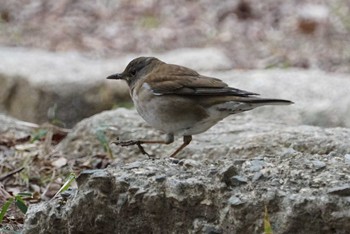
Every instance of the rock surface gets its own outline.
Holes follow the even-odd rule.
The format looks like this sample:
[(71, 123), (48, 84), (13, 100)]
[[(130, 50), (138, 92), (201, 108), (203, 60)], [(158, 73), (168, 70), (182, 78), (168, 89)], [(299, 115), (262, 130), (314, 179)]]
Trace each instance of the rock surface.
[[(263, 120), (259, 113), (254, 116), (250, 115), (234, 115), (223, 120), (206, 132), (199, 135), (195, 135), (190, 145), (184, 149), (178, 157), (183, 158), (203, 159), (234, 158), (247, 158), (263, 156), (273, 156), (279, 153), (293, 151), (303, 154), (328, 154), (335, 151), (344, 154), (350, 149), (348, 142), (350, 135), (349, 129), (345, 128), (324, 128), (308, 126), (289, 126), (284, 123), (277, 123), (267, 119)], [(58, 145), (57, 150), (63, 155), (74, 158), (97, 155), (104, 153), (104, 148), (99, 139), (103, 134), (109, 142), (116, 141), (118, 137), (120, 140), (151, 139), (159, 139), (165, 136), (148, 126), (134, 110), (120, 108), (115, 110), (103, 112), (80, 122), (64, 140)], [(129, 162), (146, 157), (141, 154), (136, 146), (122, 147), (109, 143), (115, 159), (124, 162)], [(146, 145), (145, 149), (157, 157), (166, 157), (172, 153), (182, 142), (182, 137), (177, 137), (175, 143), (168, 145)], [(275, 110), (283, 112), (289, 110), (290, 106), (285, 106)], [(257, 112), (259, 109), (251, 111), (251, 113)]]
[[(330, 156), (319, 155), (318, 159), (326, 162), (326, 168), (319, 170), (310, 162), (311, 157), (302, 160), (305, 155), (291, 152), (273, 157), (265, 157), (243, 160), (225, 160), (193, 162), (192, 160), (184, 160), (175, 164), (166, 159), (136, 161), (129, 164), (113, 166), (105, 170), (87, 171), (83, 172), (78, 179), (78, 189), (63, 194), (52, 201), (31, 206), (26, 219), (24, 233), (163, 233), (263, 233), (264, 208), (267, 208), (274, 233), (347, 233), (350, 228), (348, 210), (349, 204), (349, 167), (344, 167), (341, 153)], [(237, 176), (245, 179), (237, 183)]]
[(23, 137), (29, 135), (33, 130), (34, 129), (38, 128), (38, 125), (31, 123), (18, 120), (0, 113), (0, 136), (5, 135), (5, 134), (8, 136), (12, 136), (14, 139)]
[[(166, 157), (175, 149), (175, 145), (144, 147), (156, 155), (156, 159), (149, 159), (139, 153), (137, 147), (122, 148), (118, 146), (111, 146), (116, 161), (107, 169), (82, 172), (78, 180), (78, 189), (60, 195), (52, 201), (30, 206), (25, 223), (24, 233), (140, 233), (174, 233), (262, 233), (265, 205), (268, 212), (274, 233), (348, 233), (350, 220), (348, 209), (350, 204), (349, 195), (350, 168), (347, 159), (350, 152), (350, 129), (342, 128), (325, 128), (306, 126), (289, 126), (285, 124), (266, 121), (247, 115), (238, 115), (233, 119), (226, 119), (205, 133), (194, 137), (194, 141), (178, 156), (186, 159), (171, 160)], [(91, 156), (103, 152), (103, 148), (97, 136), (103, 133), (109, 141), (118, 136), (122, 139), (131, 139), (160, 136), (157, 132), (147, 127), (134, 110), (120, 109), (101, 113), (79, 123), (57, 149), (63, 155), (74, 158)]]
[[(130, 55), (124, 56), (120, 59), (94, 59), (71, 53), (52, 53), (35, 50), (30, 51), (16, 48), (0, 48), (0, 55), (2, 59), (0, 66), (0, 110), (20, 119), (32, 122), (41, 123), (48, 121), (65, 123), (67, 127), (71, 127), (82, 119), (110, 108), (115, 105), (124, 105), (129, 100), (128, 87), (122, 82), (104, 80), (106, 76), (123, 70), (129, 61), (138, 55)], [(212, 48), (205, 49), (181, 49), (162, 54), (151, 54), (169, 63), (173, 63), (187, 66), (199, 71), (203, 74), (221, 78), (231, 86), (259, 93), (263, 96), (281, 98), (293, 100), (296, 104), (288, 109), (289, 115), (274, 111), (275, 108), (261, 108), (257, 111), (265, 118), (287, 121), (293, 124), (304, 124), (331, 127), (350, 127), (350, 101), (348, 87), (350, 87), (350, 80), (349, 75), (334, 74), (317, 71), (291, 70), (266, 70), (244, 71), (229, 70), (231, 66), (226, 56), (219, 50)]]

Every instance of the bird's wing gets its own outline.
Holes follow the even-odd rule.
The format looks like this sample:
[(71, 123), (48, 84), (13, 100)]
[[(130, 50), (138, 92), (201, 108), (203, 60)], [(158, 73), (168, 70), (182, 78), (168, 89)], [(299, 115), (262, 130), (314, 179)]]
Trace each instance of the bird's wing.
[(211, 95), (215, 95), (219, 96), (224, 95), (234, 96), (247, 97), (251, 95), (258, 95), (258, 94), (234, 88), (230, 87), (224, 82), (219, 79), (210, 77), (202, 76), (195, 71), (185, 67), (174, 65), (166, 64), (166, 66), (162, 66), (155, 72), (149, 75), (152, 77), (151, 82), (146, 82), (155, 95), (166, 95), (170, 94), (181, 95), (196, 95), (200, 96)]

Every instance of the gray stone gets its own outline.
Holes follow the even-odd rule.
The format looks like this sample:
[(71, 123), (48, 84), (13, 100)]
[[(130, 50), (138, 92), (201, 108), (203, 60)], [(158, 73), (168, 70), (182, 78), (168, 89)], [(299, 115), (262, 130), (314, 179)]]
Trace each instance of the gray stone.
[(232, 181), (232, 179), (231, 178), (236, 175), (237, 175), (237, 172), (236, 167), (235, 167), (232, 165), (226, 165), (220, 170), (218, 174), (221, 179), (220, 178), (221, 182), (227, 183), (226, 184), (227, 186), (231, 185)]
[(346, 154), (344, 157), (345, 161), (346, 164), (350, 164), (350, 154)]
[(231, 179), (231, 185), (234, 186), (238, 186), (242, 184), (246, 184), (248, 181), (246, 177), (242, 176), (233, 176)]
[(162, 181), (166, 180), (166, 176), (164, 175), (160, 175), (158, 176), (154, 179), (158, 182), (164, 182)]
[[(229, 157), (236, 160), (231, 164), (234, 172), (234, 168), (243, 166), (252, 173), (262, 170), (265, 177), (275, 171), (266, 169), (266, 157), (275, 157), (276, 154), (282, 154), (287, 159), (305, 159), (325, 161), (325, 154), (331, 161), (337, 155), (343, 159), (345, 154), (349, 153), (349, 146), (350, 130), (345, 128), (323, 128), (308, 126), (289, 126), (279, 123), (270, 123), (259, 118), (255, 119), (245, 115), (236, 115), (223, 120), (203, 134), (194, 136), (192, 143), (178, 155), (179, 158), (194, 159), (216, 159), (224, 157)], [(70, 134), (56, 147), (61, 154), (77, 159), (87, 156), (105, 154), (104, 144), (113, 141), (118, 138), (123, 140), (138, 139), (161, 139), (165, 136), (148, 126), (134, 110), (120, 109), (107, 111), (84, 120), (77, 124)], [(140, 159), (148, 158), (141, 154), (137, 146), (122, 147), (113, 144), (109, 144), (116, 162), (130, 162)], [(172, 145), (144, 145), (145, 150), (159, 158), (167, 157), (183, 142), (179, 136)], [(255, 159), (244, 162), (240, 160), (255, 158), (262, 154), (265, 158), (261, 160)], [(103, 135), (106, 142), (101, 142), (99, 135)], [(234, 174), (225, 178), (230, 179)]]
[[(346, 233), (349, 228), (349, 217), (346, 212), (350, 201), (343, 193), (339, 194), (331, 192), (331, 183), (322, 185), (319, 189), (304, 186), (311, 182), (311, 177), (300, 178), (285, 168), (279, 171), (279, 177), (285, 182), (277, 186), (268, 180), (258, 180), (253, 187), (247, 184), (222, 190), (220, 185), (221, 175), (208, 176), (210, 168), (204, 165), (199, 169), (194, 167), (186, 168), (163, 159), (139, 161), (140, 167), (154, 173), (138, 173), (138, 169), (127, 169), (123, 166), (117, 166), (91, 173), (85, 173), (84, 183), (78, 183), (77, 195), (65, 197), (66, 201), (62, 202), (57, 198), (49, 202), (30, 206), (25, 223), (23, 233), (136, 233), (141, 231), (148, 233), (174, 232), (183, 233), (206, 230), (210, 233), (263, 233), (264, 206), (266, 206), (269, 214), (273, 229), (275, 233)], [(350, 179), (348, 174), (345, 179), (339, 172), (343, 165), (339, 165), (329, 172), (327, 177), (335, 181)], [(162, 177), (169, 169), (176, 172), (165, 180), (157, 181), (157, 178)], [(218, 167), (224, 167), (233, 161), (225, 159), (216, 162)], [(286, 163), (282, 157), (277, 156), (270, 162)], [(311, 169), (307, 169), (304, 174), (311, 174), (316, 173)], [(248, 176), (250, 172), (237, 169), (242, 174)], [(295, 161), (293, 167), (297, 168), (302, 164)], [(323, 173), (330, 168), (328, 167), (317, 173)], [(296, 180), (289, 180), (292, 176)], [(322, 216), (319, 215), (322, 210)]]
[(252, 172), (257, 172), (263, 169), (263, 168), (265, 164), (265, 162), (261, 160), (255, 160), (257, 159), (250, 161), (250, 169), (248, 169)]
[(137, 162), (134, 162), (124, 166), (125, 169), (135, 169), (140, 167), (141, 166), (140, 162), (136, 161)]
[(326, 167), (326, 163), (319, 160), (313, 160), (312, 163), (315, 169), (318, 170), (322, 169)]
[(238, 197), (234, 195), (230, 197), (228, 201), (228, 205), (229, 204), (233, 206), (237, 206), (245, 203)]
[(342, 196), (350, 196), (350, 184), (345, 184), (347, 185), (344, 185), (336, 187), (330, 188), (328, 191), (328, 193), (337, 195)]
[(254, 182), (262, 178), (263, 176), (264, 175), (260, 172), (255, 172), (257, 173), (254, 173), (252, 180), (252, 182)]
[(1, 166), (4, 162), (11, 163), (13, 162), (10, 162), (12, 158), (17, 156), (19, 151), (26, 150), (29, 148), (37, 148), (36, 144), (31, 144), (24, 146), (19, 146), (25, 142), (29, 142), (36, 133), (39, 127), (38, 125), (31, 123), (18, 120), (2, 114), (0, 112), (0, 162)]
[[(350, 226), (350, 221), (347, 209), (350, 205), (348, 183), (350, 175), (344, 156), (350, 153), (350, 130), (346, 128), (324, 128), (308, 126), (295, 126), (253, 119), (245, 114), (228, 118), (205, 133), (195, 136), (192, 143), (181, 152), (177, 164), (168, 159), (168, 155), (181, 144), (181, 139), (170, 145), (145, 146), (146, 150), (157, 156), (152, 160), (140, 153), (137, 147), (130, 146), (126, 148), (110, 144), (115, 162), (108, 169), (83, 172), (77, 179), (78, 189), (75, 196), (64, 196), (65, 202), (61, 203), (59, 198), (49, 202), (31, 206), (27, 214), (24, 227), (24, 233), (73, 233), (77, 232), (100, 233), (133, 233), (141, 231), (148, 233), (159, 233), (164, 231), (184, 233), (198, 232), (227, 233), (263, 233), (264, 208), (266, 205), (274, 233), (346, 233)], [(101, 140), (109, 142), (117, 138), (124, 139), (156, 139), (160, 137), (160, 133), (147, 126), (134, 110), (119, 109), (111, 111), (107, 111), (81, 121), (56, 148), (58, 154), (62, 154), (78, 163), (81, 158), (105, 153)], [(243, 182), (237, 186), (231, 179)]]
[(18, 138), (23, 137), (29, 135), (36, 129), (39, 127), (37, 124), (32, 123), (18, 120), (0, 113), (0, 134), (4, 134), (13, 136), (14, 138)]
[[(4, 86), (0, 86), (0, 111), (7, 113), (10, 115), (23, 120), (42, 124), (46, 122), (58, 123), (67, 127), (71, 127), (81, 119), (110, 108), (116, 103), (124, 103), (129, 100), (128, 93), (125, 87), (117, 86), (109, 86), (106, 82), (102, 81), (92, 83), (88, 82), (73, 83), (60, 81), (60, 75), (58, 70), (57, 75), (58, 82), (51, 84), (47, 82), (38, 83), (29, 81), (26, 76), (14, 76), (4, 73), (0, 73), (0, 83), (9, 84)], [(33, 76), (38, 75), (34, 70), (31, 74), (26, 75)], [(3, 92), (7, 90), (10, 92)]]

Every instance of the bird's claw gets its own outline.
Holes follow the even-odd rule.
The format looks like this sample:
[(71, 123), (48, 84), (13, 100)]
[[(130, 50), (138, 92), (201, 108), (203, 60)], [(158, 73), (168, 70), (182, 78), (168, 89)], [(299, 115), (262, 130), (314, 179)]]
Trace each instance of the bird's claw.
[(142, 145), (142, 142), (138, 140), (136, 141), (132, 140), (124, 141), (119, 141), (119, 138), (118, 141), (112, 142), (114, 144), (122, 146), (122, 147), (134, 145), (137, 145), (142, 154), (146, 155), (150, 158), (154, 158), (154, 155), (147, 153), (144, 149)]

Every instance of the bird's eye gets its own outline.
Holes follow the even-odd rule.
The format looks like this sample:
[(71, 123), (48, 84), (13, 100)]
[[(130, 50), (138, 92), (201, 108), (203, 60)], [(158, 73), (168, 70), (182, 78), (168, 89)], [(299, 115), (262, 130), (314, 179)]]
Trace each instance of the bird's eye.
[(136, 70), (131, 70), (130, 73), (133, 77), (134, 76), (136, 75)]

